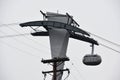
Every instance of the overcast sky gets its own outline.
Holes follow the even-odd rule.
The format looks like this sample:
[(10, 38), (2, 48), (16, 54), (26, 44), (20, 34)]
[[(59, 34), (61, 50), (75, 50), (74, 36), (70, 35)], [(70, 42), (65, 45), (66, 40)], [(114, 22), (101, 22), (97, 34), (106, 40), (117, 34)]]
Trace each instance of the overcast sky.
[[(60, 11), (58, 12), (64, 14), (67, 12), (73, 16), (74, 18), (81, 26), (80, 28), (90, 32), (107, 39), (118, 44), (120, 44), (120, 0), (0, 0), (0, 24), (19, 23), (31, 21), (35, 21), (42, 20), (42, 16), (39, 11), (42, 10), (45, 12), (55, 12)], [(49, 70), (52, 69), (50, 66), (42, 64), (41, 61), (42, 58), (46, 59), (50, 59), (51, 57), (49, 39), (48, 37), (34, 37), (30, 35), (25, 35), (27, 36), (22, 36), (6, 38), (0, 38), (0, 80), (41, 80), (43, 79), (43, 75), (41, 72), (45, 70)], [(102, 63), (98, 66), (91, 67), (83, 64), (82, 61), (83, 56), (87, 54), (90, 54), (91, 52), (90, 44), (80, 41), (71, 39), (70, 38), (67, 52), (67, 56), (70, 58), (70, 62), (66, 62), (65, 68), (66, 67), (70, 68), (71, 72), (70, 76), (69, 76), (68, 80), (120, 80), (120, 53), (118, 53), (112, 50), (106, 48), (102, 46), (95, 46), (95, 53), (98, 54), (102, 57)], [(11, 25), (7, 26), (0, 26), (0, 36), (11, 35), (25, 33), (29, 33), (33, 30), (26, 28), (22, 28), (18, 25)], [(111, 47), (119, 51), (120, 51), (120, 46), (119, 47), (104, 41), (96, 37), (91, 35), (91, 37), (92, 37), (101, 43)], [(46, 80), (50, 80), (51, 76), (49, 74), (46, 79)], [(64, 73), (66, 74), (62, 77), (64, 78), (68, 74)]]

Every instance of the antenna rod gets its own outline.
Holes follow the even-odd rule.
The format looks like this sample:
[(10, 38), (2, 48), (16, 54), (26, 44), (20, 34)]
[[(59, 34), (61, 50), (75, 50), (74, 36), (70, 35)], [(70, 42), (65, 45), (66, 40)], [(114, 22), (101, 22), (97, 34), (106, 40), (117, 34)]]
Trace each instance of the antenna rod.
[(40, 10), (41, 14), (45, 17), (47, 17), (45, 13)]

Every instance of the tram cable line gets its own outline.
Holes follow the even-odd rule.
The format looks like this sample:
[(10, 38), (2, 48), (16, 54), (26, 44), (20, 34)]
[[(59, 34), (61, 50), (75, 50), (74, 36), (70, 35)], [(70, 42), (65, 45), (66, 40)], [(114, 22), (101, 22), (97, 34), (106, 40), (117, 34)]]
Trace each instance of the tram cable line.
[[(88, 33), (100, 39), (110, 43), (119, 47), (120, 47), (120, 44), (118, 44), (109, 40), (95, 34), (87, 31)], [(10, 26), (15, 25), (19, 25), (21, 23), (11, 23), (9, 24), (0, 24), (1, 27)]]
[[(120, 44), (118, 44), (109, 40), (95, 34), (87, 31), (88, 33), (100, 39), (110, 43), (119, 47), (120, 47)], [(1, 27), (10, 26), (15, 25), (19, 25), (21, 23), (11, 23), (9, 24), (0, 24)]]
[[(25, 46), (30, 47), (30, 48), (38, 51), (39, 52), (43, 51), (41, 48), (41, 50), (32, 46), (33, 45), (28, 44), (22, 40), (18, 40), (18, 37), (17, 40), (14, 36), (14, 38), (10, 38), (24, 45)], [(45, 51), (45, 50), (44, 49), (44, 51)], [(46, 53), (47, 53), (47, 52), (46, 51)]]
[(32, 53), (19, 48), (9, 44), (4, 41), (3, 40), (1, 44), (5, 45), (9, 47), (19, 51), (30, 56), (32, 56), (36, 57), (40, 59), (40, 56), (33, 55)]
[[(36, 43), (41, 46), (46, 48), (51, 49), (47, 46), (46, 46), (43, 44), (41, 44), (45, 42), (43, 42), (41, 43), (37, 41), (27, 37), (25, 37), (31, 34), (29, 33), (23, 33), (25, 34), (20, 34), (12, 35), (0, 36), (0, 38), (8, 38), (12, 37), (10, 38), (14, 37), (12, 38), (22, 36), (27, 39), (32, 41), (32, 42)], [(14, 30), (15, 32), (20, 33), (20, 32)], [(56, 52), (55, 49), (54, 52)], [(10, 26), (9, 28), (11, 29)], [(18, 41), (17, 38), (16, 40)], [(30, 47), (29, 44), (28, 46)], [(3, 31), (2, 33), (4, 33)], [(13, 29), (12, 28), (12, 30), (13, 30)], [(22, 42), (22, 44), (23, 44), (23, 43)], [(26, 43), (25, 42), (25, 44), (26, 44)], [(44, 51), (45, 51), (45, 50), (44, 49)], [(46, 53), (47, 53), (47, 52), (46, 51)]]
[(12, 23), (4, 24), (0, 24), (0, 27), (5, 27), (15, 25), (19, 25), (21, 23), (19, 22), (15, 22), (17, 23)]
[[(120, 47), (120, 44), (114, 42), (102, 37), (90, 32), (85, 30), (85, 31), (94, 36), (102, 40), (112, 44), (118, 47)], [(83, 27), (84, 27), (84, 26), (83, 25)]]
[[(22, 36), (28, 40), (32, 40), (31, 41), (38, 44), (39, 45), (40, 44), (41, 46), (41, 43), (35, 40), (30, 38), (25, 35)], [(9, 28), (17, 33), (22, 34), (20, 32), (14, 29), (9, 27)], [(44, 46), (43, 44), (42, 46)], [(30, 34), (30, 33), (29, 32), (29, 34)]]
[[(25, 36), (31, 35), (28, 33), (24, 33), (22, 34), (11, 35), (1, 36), (0, 37), (1, 38), (10, 38), (15, 37), (24, 36), (26, 38)], [(99, 44), (104, 47), (114, 51), (118, 53), (120, 53), (120, 51), (117, 50), (110, 47), (104, 44), (100, 43)], [(34, 40), (34, 42), (38, 43), (38, 42)], [(48, 49), (48, 47), (44, 45), (44, 47), (47, 47)], [(28, 39), (31, 40), (33, 39)], [(41, 44), (40, 42), (39, 44)]]
[(10, 38), (14, 37), (25, 36), (30, 35), (30, 33), (24, 33), (20, 34), (10, 35), (0, 36), (1, 40), (3, 38)]
[[(22, 34), (18, 31), (14, 29), (11, 27), (6, 27), (8, 28), (21, 35), (20, 36), (22, 36), (27, 39), (33, 41), (31, 42), (38, 43), (36, 44), (43, 46), (41, 47), (45, 46), (43, 47), (50, 49), (49, 47), (42, 44), (43, 43), (45, 42), (43, 42), (41, 43), (35, 40), (25, 36), (30, 34), (29, 33), (27, 34), (28, 33)], [(10, 37), (16, 37), (16, 35), (8, 35)], [(0, 38), (6, 38), (8, 36), (0, 36)], [(56, 52), (55, 49), (54, 52)], [(18, 36), (20, 35), (17, 35)]]
[(110, 43), (118, 47), (120, 47), (120, 44), (118, 44), (114, 42), (111, 41), (99, 36), (89, 32), (87, 32), (94, 36), (100, 39)]
[(114, 49), (104, 44), (100, 43), (99, 44), (104, 47), (109, 49), (118, 53), (120, 53), (120, 51)]

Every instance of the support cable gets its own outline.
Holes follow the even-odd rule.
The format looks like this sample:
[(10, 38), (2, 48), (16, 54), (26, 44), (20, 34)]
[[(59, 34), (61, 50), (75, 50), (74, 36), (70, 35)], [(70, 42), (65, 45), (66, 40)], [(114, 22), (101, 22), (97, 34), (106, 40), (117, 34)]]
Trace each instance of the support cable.
[(25, 42), (21, 40), (15, 39), (17, 38), (13, 38), (11, 39), (15, 40), (20, 43), (31, 48), (32, 49), (34, 49), (38, 51), (39, 52), (41, 52), (41, 50), (32, 46), (33, 45), (28, 44)]
[[(97, 35), (87, 31), (86, 32), (88, 32), (89, 34), (93, 35), (93, 36), (98, 37), (98, 38), (117, 46), (120, 47), (120, 44), (117, 44), (117, 43), (113, 42)], [(12, 25), (19, 25), (20, 23), (0, 24), (0, 27), (3, 27), (3, 26), (12, 26)], [(85, 31), (85, 30), (84, 31)]]
[(87, 31), (88, 33), (100, 39), (110, 43), (118, 47), (120, 47), (120, 44), (118, 44), (109, 40), (104, 38), (92, 33)]
[(26, 36), (31, 34), (29, 33), (25, 33), (21, 34), (17, 34), (11, 35), (0, 36), (0, 38), (9, 38), (13, 37)]
[[(25, 34), (20, 34), (12, 35), (0, 36), (0, 38), (8, 38), (12, 37), (25, 36), (30, 34), (28, 33), (23, 33)], [(114, 49), (104, 44), (100, 43), (99, 42), (100, 45), (114, 51), (118, 53), (120, 53), (120, 51)], [(48, 47), (44, 45), (44, 47), (47, 47), (48, 49)], [(39, 43), (36, 41), (35, 41), (35, 42)], [(29, 40), (30, 40), (30, 39), (29, 38)], [(32, 39), (31, 38), (31, 40), (32, 40)]]
[(10, 26), (15, 25), (19, 25), (21, 23), (17, 22), (16, 23), (12, 23), (6, 24), (0, 24), (0, 27)]
[[(111, 41), (108, 40), (104, 38), (99, 36), (87, 31), (88, 33), (94, 36), (98, 37), (98, 38), (108, 42), (119, 47), (120, 47), (120, 45)], [(120, 51), (118, 51), (104, 44), (100, 43), (99, 44), (104, 47), (105, 47), (114, 51), (118, 53), (120, 53)], [(0, 26), (6, 26), (17, 25), (21, 23), (12, 23), (10, 24), (1, 24)], [(9, 35), (7, 36), (0, 36), (0, 38), (10, 37), (14, 37), (15, 35)], [(23, 35), (24, 36), (28, 34), (19, 34), (21, 35), (16, 35), (17, 36), (22, 36)], [(10, 27), (10, 29), (11, 29), (11, 28)], [(15, 31), (15, 30), (14, 29), (14, 31)]]
[(33, 53), (28, 52), (24, 50), (13, 46), (3, 41), (2, 40), (2, 44), (4, 44), (11, 48), (15, 48), (14, 49), (19, 51), (25, 54), (36, 57), (40, 59), (40, 57), (32, 54)]
[[(35, 43), (39, 44), (40, 43), (36, 41), (30, 38), (26, 37), (27, 33), (26, 35), (23, 35), (23, 37), (29, 40), (30, 40)], [(15, 32), (19, 34), (22, 34), (20, 32), (16, 30), (11, 27), (6, 27), (8, 28)], [(36, 48), (36, 49), (40, 50), (37, 48)], [(42, 44), (40, 44), (40, 45), (41, 45)], [(45, 51), (46, 51), (46, 50), (45, 49)]]
[(105, 47), (118, 53), (120, 53), (120, 51), (114, 49), (104, 44), (100, 43), (99, 44), (104, 47)]
[[(24, 34), (23, 37), (27, 39), (32, 41), (33, 42), (41, 45), (41, 43), (34, 40), (25, 36)], [(22, 34), (20, 32), (12, 28), (8, 27), (10, 29), (17, 33)], [(51, 49), (49, 47), (42, 45), (42, 48), (44, 46), (45, 47), (49, 49)], [(53, 51), (56, 52), (56, 50)]]
[[(12, 28), (8, 27), (8, 28), (17, 33), (19, 34), (13, 35), (0, 36), (0, 38), (4, 38), (15, 37), (23, 36), (25, 38), (32, 41), (33, 42), (37, 44), (40, 46), (45, 47), (49, 49), (50, 49), (50, 48), (42, 44), (44, 42), (41, 43), (37, 41), (27, 37), (25, 36), (27, 36), (31, 33), (26, 33), (22, 34), (16, 30)], [(46, 51), (45, 49), (44, 51)], [(3, 32), (2, 31), (2, 33), (3, 33)], [(41, 45), (39, 45), (39, 44), (40, 44)]]

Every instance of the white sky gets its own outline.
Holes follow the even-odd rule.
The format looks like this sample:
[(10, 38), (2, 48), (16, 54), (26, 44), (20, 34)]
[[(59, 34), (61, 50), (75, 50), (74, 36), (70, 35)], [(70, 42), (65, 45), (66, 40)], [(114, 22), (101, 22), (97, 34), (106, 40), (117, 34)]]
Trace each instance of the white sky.
[[(42, 16), (39, 11), (41, 10), (45, 11), (56, 12), (59, 10), (59, 13), (63, 13), (64, 14), (67, 12), (73, 16), (76, 21), (80, 24), (82, 29), (88, 31), (105, 38), (116, 43), (120, 44), (120, 35), (119, 37), (120, 31), (120, 0), (0, 0), (0, 24), (18, 23), (31, 21), (42, 20)], [(48, 70), (52, 69), (50, 66), (42, 64), (41, 61), (42, 58), (47, 59), (49, 59), (51, 55), (50, 56), (49, 38), (47, 37), (33, 37), (29, 35), (29, 36), (22, 37), (4, 38), (0, 39), (0, 80), (42, 80), (44, 75), (40, 72), (44, 70)], [(71, 39), (70, 38), (68, 47), (67, 56), (71, 59), (70, 62), (66, 62), (66, 67), (70, 68), (71, 72), (71, 74), (68, 80), (120, 80), (120, 53), (117, 53), (109, 49), (105, 48), (101, 46), (95, 47), (95, 53), (96, 53), (102, 56), (102, 61), (101, 65), (93, 67), (86, 66), (82, 63), (82, 59), (85, 54), (87, 54), (91, 53), (91, 49), (89, 46), (90, 44), (84, 42)], [(0, 27), (0, 36), (10, 35), (14, 34), (25, 33), (31, 32), (32, 31), (27, 28), (22, 28), (18, 25), (10, 26)], [(119, 51), (120, 51), (120, 48), (99, 39), (93, 36), (91, 37), (93, 37), (100, 42), (109, 46)], [(51, 76), (48, 75), (46, 80), (50, 80)], [(67, 75), (65, 74), (64, 78)]]

